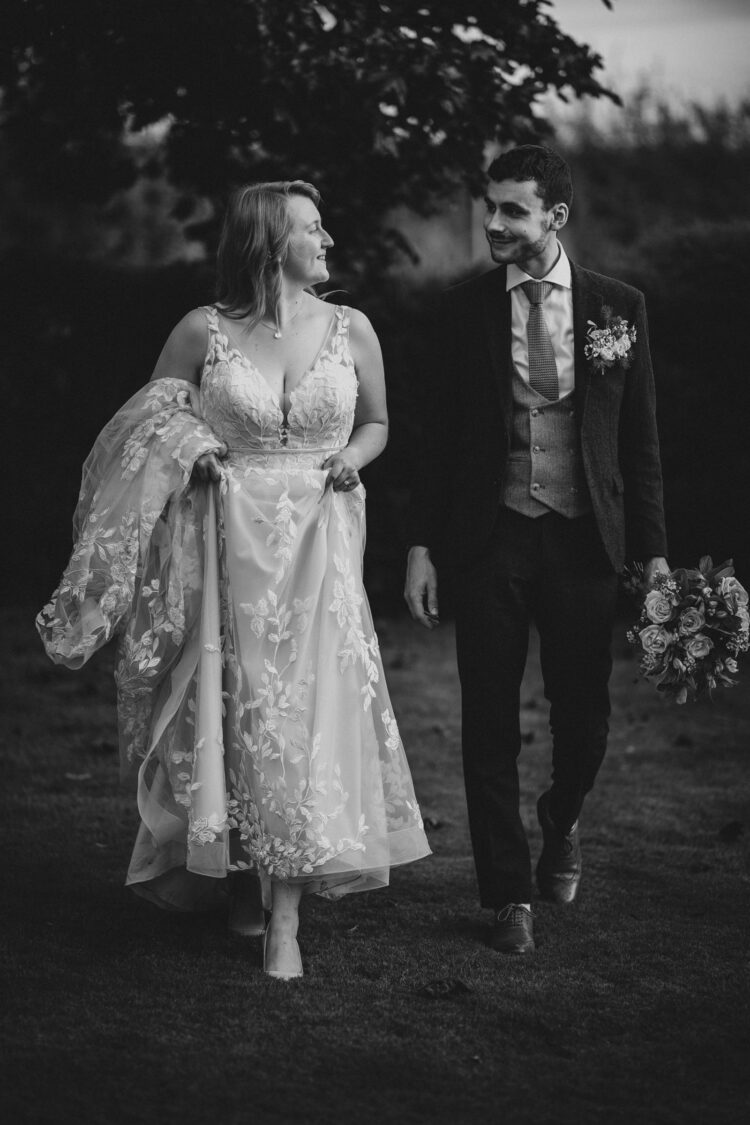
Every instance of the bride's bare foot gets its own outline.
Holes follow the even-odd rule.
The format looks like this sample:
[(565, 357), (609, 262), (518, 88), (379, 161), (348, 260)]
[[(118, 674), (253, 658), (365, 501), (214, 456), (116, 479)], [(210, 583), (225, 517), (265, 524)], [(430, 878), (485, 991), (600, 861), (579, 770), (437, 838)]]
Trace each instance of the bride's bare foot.
[(264, 935), (264, 973), (277, 979), (288, 980), (303, 977), (303, 967), (298, 943), (296, 938), (297, 928), (297, 918), (293, 916), (288, 918), (278, 919), (274, 916)]
[(302, 884), (291, 884), (285, 880), (276, 879), (272, 880), (272, 917), (264, 937), (264, 972), (271, 977), (287, 980), (302, 977), (303, 973), (300, 951), (296, 940), (299, 921), (299, 907), (302, 891)]

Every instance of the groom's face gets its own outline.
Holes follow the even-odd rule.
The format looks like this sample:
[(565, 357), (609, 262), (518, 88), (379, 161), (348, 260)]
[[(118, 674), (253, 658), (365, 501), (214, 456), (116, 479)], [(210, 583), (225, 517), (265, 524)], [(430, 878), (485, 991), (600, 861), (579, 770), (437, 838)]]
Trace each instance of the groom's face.
[(556, 208), (548, 209), (537, 191), (536, 180), (525, 181), (505, 180), (498, 182), (489, 180), (485, 196), (485, 210), (484, 226), (493, 261), (498, 264), (516, 263), (522, 268), (527, 264), (543, 258), (548, 247), (554, 239), (558, 224), (555, 217)]

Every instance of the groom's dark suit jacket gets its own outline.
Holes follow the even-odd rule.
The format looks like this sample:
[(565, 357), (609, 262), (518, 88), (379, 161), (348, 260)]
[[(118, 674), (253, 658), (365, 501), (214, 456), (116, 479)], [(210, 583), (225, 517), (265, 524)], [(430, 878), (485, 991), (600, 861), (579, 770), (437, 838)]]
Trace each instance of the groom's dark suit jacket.
[[(487, 547), (495, 524), (509, 448), (513, 406), (511, 360), (511, 301), (506, 289), (506, 267), (501, 267), (446, 291), (440, 299), (431, 340), (431, 357), (422, 396), (424, 438), (410, 512), (409, 543), (429, 547), (436, 567), (465, 568)], [(600, 535), (613, 567), (618, 573), (627, 561), (667, 555), (653, 377), (643, 294), (628, 285), (571, 264), (574, 317), (576, 404), (585, 474)], [(620, 364), (598, 372), (583, 355), (590, 320), (603, 327), (606, 306), (637, 328), (631, 367)]]

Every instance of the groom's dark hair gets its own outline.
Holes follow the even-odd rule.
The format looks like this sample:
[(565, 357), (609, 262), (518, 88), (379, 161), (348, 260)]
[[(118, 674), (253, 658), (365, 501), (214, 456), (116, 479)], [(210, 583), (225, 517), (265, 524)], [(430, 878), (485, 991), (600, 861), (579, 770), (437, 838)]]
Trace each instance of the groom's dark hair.
[(544, 205), (548, 209), (561, 202), (570, 207), (573, 195), (571, 171), (565, 160), (551, 149), (545, 146), (529, 145), (522, 145), (508, 151), (493, 160), (488, 169), (487, 175), (493, 181), (514, 180), (518, 182), (535, 181), (537, 185), (537, 191)]

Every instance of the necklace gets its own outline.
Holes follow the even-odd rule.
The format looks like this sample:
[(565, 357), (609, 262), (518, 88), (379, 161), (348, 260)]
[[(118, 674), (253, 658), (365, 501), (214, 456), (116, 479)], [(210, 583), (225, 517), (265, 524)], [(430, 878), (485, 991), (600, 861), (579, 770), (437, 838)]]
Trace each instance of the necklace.
[[(276, 319), (274, 326), (262, 320), (259, 322), (271, 332), (272, 332), (274, 339), (278, 340), (283, 338), (281, 328), (278, 317), (278, 310), (277, 308)], [(302, 299), (300, 299), (295, 313), (288, 319), (286, 327), (292, 324), (300, 312), (302, 303)]]

